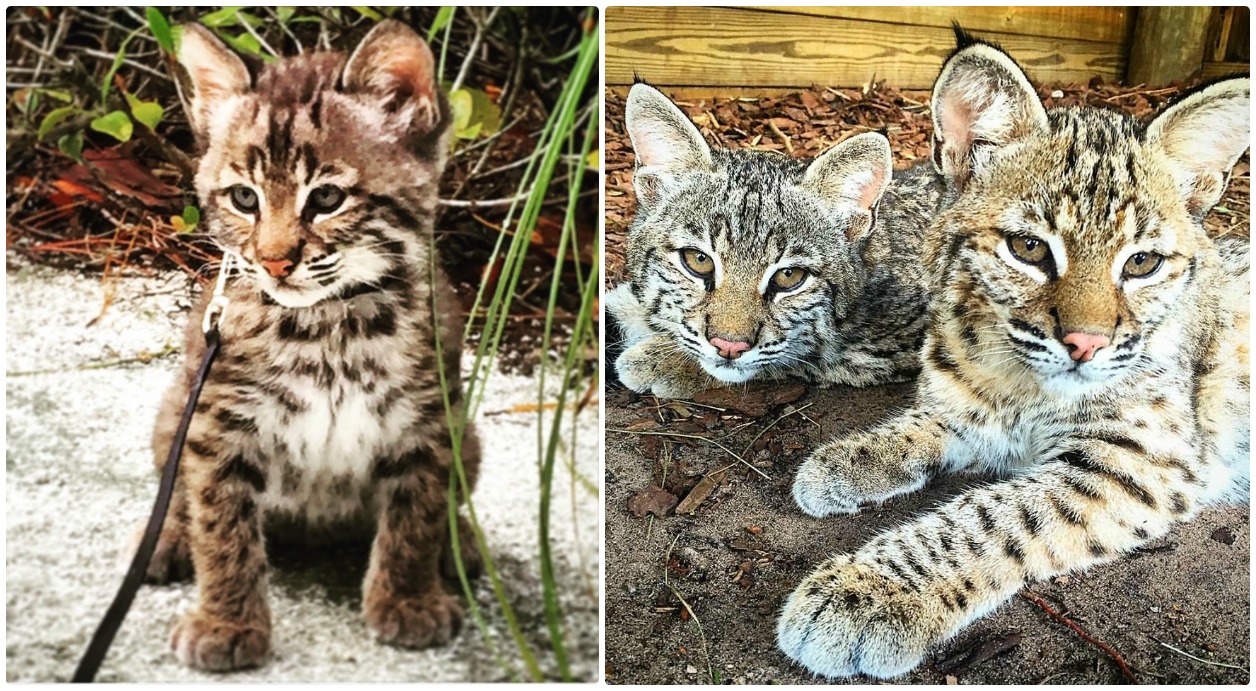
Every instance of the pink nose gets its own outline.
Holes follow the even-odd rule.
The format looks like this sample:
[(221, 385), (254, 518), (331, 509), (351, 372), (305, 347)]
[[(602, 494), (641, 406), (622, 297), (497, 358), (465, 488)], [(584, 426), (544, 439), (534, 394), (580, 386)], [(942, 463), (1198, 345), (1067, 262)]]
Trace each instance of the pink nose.
[(736, 359), (753, 346), (750, 343), (742, 341), (731, 341), (716, 337), (709, 338), (709, 342), (717, 348), (721, 357), (728, 359)]
[(1109, 345), (1111, 340), (1106, 336), (1082, 332), (1073, 332), (1064, 336), (1062, 340), (1066, 345), (1070, 346), (1070, 355), (1072, 359), (1084, 362), (1089, 362), (1097, 351)]

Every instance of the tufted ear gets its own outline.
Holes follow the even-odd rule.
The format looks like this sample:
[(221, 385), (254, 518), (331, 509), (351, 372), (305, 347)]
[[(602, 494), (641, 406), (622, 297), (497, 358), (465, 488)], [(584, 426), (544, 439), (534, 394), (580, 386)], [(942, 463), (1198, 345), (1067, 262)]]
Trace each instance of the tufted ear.
[(194, 93), (190, 101), (188, 116), (194, 132), (198, 139), (205, 140), (208, 136), (211, 118), (229, 98), (248, 92), (252, 86), (250, 73), (241, 58), (207, 28), (199, 24), (185, 24), (182, 29), (180, 44), (177, 51), (177, 59), (186, 70), (193, 85)]
[(855, 210), (855, 215), (846, 232), (849, 240), (854, 244), (866, 237), (875, 223), (876, 207), (890, 183), (892, 174), (892, 155), (888, 139), (879, 133), (870, 132), (851, 137), (829, 149), (811, 163), (805, 173), (801, 186), (830, 202), (842, 205)]
[(999, 48), (976, 40), (956, 28), (958, 48), (944, 64), (932, 92), (933, 156), (935, 167), (961, 190), (975, 171), (982, 168), (995, 148), (1006, 145), (1034, 132), (1046, 132), (1049, 128), (1046, 111), (1023, 70)]
[(425, 40), (404, 23), (394, 20), (385, 20), (378, 23), (362, 40), (347, 61), (341, 79), (343, 88), (350, 93), (366, 93), (378, 97), (392, 122), (414, 134), (426, 134), (442, 124), (435, 61)]
[(1167, 157), (1189, 212), (1200, 221), (1219, 200), (1224, 191), (1232, 168), (1249, 146), (1250, 136), (1250, 78), (1244, 77), (1222, 80), (1189, 94), (1155, 118), (1148, 127), (1147, 141), (1159, 147)]
[(636, 156), (636, 169), (634, 173), (634, 185), (639, 201), (647, 204), (656, 199), (659, 193), (676, 175), (684, 172), (713, 170), (711, 150), (697, 128), (679, 108), (658, 90), (643, 83), (636, 83), (630, 91), (625, 108), (625, 122)]

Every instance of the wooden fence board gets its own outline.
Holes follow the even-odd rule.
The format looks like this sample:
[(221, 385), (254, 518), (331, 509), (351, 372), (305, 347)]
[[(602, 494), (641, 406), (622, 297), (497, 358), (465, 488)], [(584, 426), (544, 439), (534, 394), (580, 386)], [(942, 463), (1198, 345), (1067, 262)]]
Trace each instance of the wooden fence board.
[(1125, 7), (1051, 7), (1047, 6), (993, 7), (943, 7), (921, 6), (888, 7), (866, 6), (804, 6), (766, 7), (755, 8), (765, 11), (794, 13), (808, 15), (946, 28), (957, 22), (967, 30), (977, 32), (994, 32), (1120, 43), (1128, 41), (1133, 27), (1134, 9)]
[[(914, 26), (909, 36), (902, 26), (855, 20), (776, 13), (730, 8), (664, 7), (611, 7), (607, 9), (606, 76), (608, 84), (631, 84), (634, 71), (653, 84), (677, 86), (805, 87), (815, 84), (844, 87), (860, 86), (874, 76), (900, 88), (929, 89), (954, 42), (950, 28)], [(1119, 44), (985, 32), (985, 36), (1002, 44), (1038, 82), (1084, 82), (1097, 75), (1113, 81), (1122, 78), (1126, 60)]]
[(1220, 62), (1204, 61), (1201, 72), (1201, 76), (1206, 79), (1239, 74), (1250, 74), (1250, 63), (1230, 62)]

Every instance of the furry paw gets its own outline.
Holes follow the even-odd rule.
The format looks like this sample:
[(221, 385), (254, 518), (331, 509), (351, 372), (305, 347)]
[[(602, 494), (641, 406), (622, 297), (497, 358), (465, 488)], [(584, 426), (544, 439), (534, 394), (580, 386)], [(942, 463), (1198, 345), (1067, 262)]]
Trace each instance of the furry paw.
[(392, 596), (369, 602), (366, 606), (366, 620), (379, 642), (403, 648), (420, 649), (447, 644), (457, 633), (461, 625), (463, 613), (460, 606), (446, 594), (437, 589), (417, 597)]
[(862, 499), (852, 481), (853, 467), (850, 450), (841, 441), (823, 446), (799, 466), (793, 485), (793, 496), (796, 503), (803, 512), (814, 517), (858, 513)]
[(243, 624), (217, 620), (197, 611), (186, 616), (175, 628), (171, 637), (171, 646), (183, 664), (193, 668), (222, 672), (257, 667), (267, 663), (271, 653), (269, 626), (264, 624)]
[(910, 671), (920, 663), (934, 637), (926, 628), (932, 619), (918, 594), (908, 591), (849, 554), (829, 561), (804, 580), (789, 598), (777, 625), (778, 645), (785, 654), (814, 673), (827, 677), (847, 677), (861, 674), (880, 679), (888, 679)]
[(696, 361), (686, 354), (675, 352), (677, 347), (664, 336), (656, 336), (638, 343), (624, 351), (615, 362), (617, 376), (625, 386), (640, 393), (649, 393), (664, 398), (689, 398), (698, 393), (718, 385), (701, 367)]
[(815, 517), (857, 513), (862, 506), (883, 502), (893, 497), (920, 489), (928, 478), (919, 465), (904, 463), (912, 448), (903, 441), (911, 437), (879, 434), (861, 434), (822, 446), (798, 468), (793, 487), (795, 503), (806, 513)]

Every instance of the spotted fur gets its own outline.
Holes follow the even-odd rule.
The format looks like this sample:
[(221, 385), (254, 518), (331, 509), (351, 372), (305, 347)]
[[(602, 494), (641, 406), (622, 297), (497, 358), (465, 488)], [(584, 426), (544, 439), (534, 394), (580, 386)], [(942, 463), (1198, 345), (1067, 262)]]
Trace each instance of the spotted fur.
[[(871, 133), (849, 138), (812, 161), (794, 159), (775, 152), (711, 148), (691, 121), (660, 92), (644, 84), (634, 85), (626, 105), (627, 126), (638, 157), (634, 180), (639, 205), (627, 240), (628, 279), (607, 296), (607, 309), (622, 331), (624, 350), (615, 362), (618, 376), (630, 389), (681, 398), (705, 389), (760, 378), (796, 376), (820, 382), (862, 386), (907, 379), (917, 371), (919, 347), (927, 317), (920, 254), (924, 229), (940, 201), (941, 183), (930, 169), (919, 167), (891, 175), (889, 145), (882, 135)], [(687, 269), (679, 253), (686, 248), (699, 250), (714, 261), (713, 275), (704, 278)], [(801, 284), (793, 290), (775, 290), (771, 277), (781, 268), (806, 272)], [(751, 346), (736, 357), (720, 356), (719, 340)]]
[[(1044, 109), (1021, 69), (992, 45), (970, 43), (949, 58), (934, 89), (935, 160), (947, 179), (951, 203), (927, 233), (931, 313), (915, 407), (873, 429), (823, 446), (800, 467), (793, 490), (799, 507), (812, 516), (855, 513), (860, 506), (916, 490), (937, 474), (967, 470), (1001, 477), (819, 566), (789, 598), (778, 624), (779, 645), (792, 658), (820, 675), (892, 677), (914, 668), (927, 651), (1007, 600), (1025, 584), (1118, 558), (1217, 501), (1246, 501), (1249, 494), (1248, 240), (1208, 238), (1200, 221), (1221, 195), (1228, 172), (1248, 145), (1249, 82), (1246, 78), (1223, 81), (1191, 94), (1146, 124), (1122, 113), (1091, 108)], [(1017, 238), (1034, 238), (1052, 259), (1034, 266), (1012, 253)], [(1129, 263), (1137, 252), (1164, 257), (1155, 272), (1136, 278), (1147, 264)]]
[[(220, 325), (222, 347), (201, 395), (189, 430), (173, 502), (149, 576), (156, 582), (195, 572), (201, 602), (175, 629), (171, 644), (185, 665), (219, 671), (260, 665), (269, 658), (271, 622), (266, 593), (265, 537), (306, 540), (374, 535), (363, 605), (368, 626), (382, 642), (407, 647), (438, 645), (450, 641), (461, 621), (461, 608), (442, 588), (439, 571), (442, 552), (448, 551), (447, 494), (452, 452), (440, 371), (449, 382), (449, 404), (460, 409), (461, 324), (448, 280), (433, 264), (431, 237), (438, 183), (448, 144), (448, 109), (436, 85), (431, 53), (421, 38), (401, 23), (387, 21), (374, 28), (352, 55), (316, 53), (281, 61), (255, 75), (207, 29), (185, 26), (180, 57), (195, 90), (189, 111), (202, 151), (196, 182), (208, 233), (245, 267), (226, 289), (231, 303)], [(203, 300), (188, 324), (185, 366), (165, 398), (153, 437), (157, 463), (162, 465), (205, 347), (200, 328)], [(472, 484), (478, 470), (478, 447), (470, 429), (460, 448)]]

